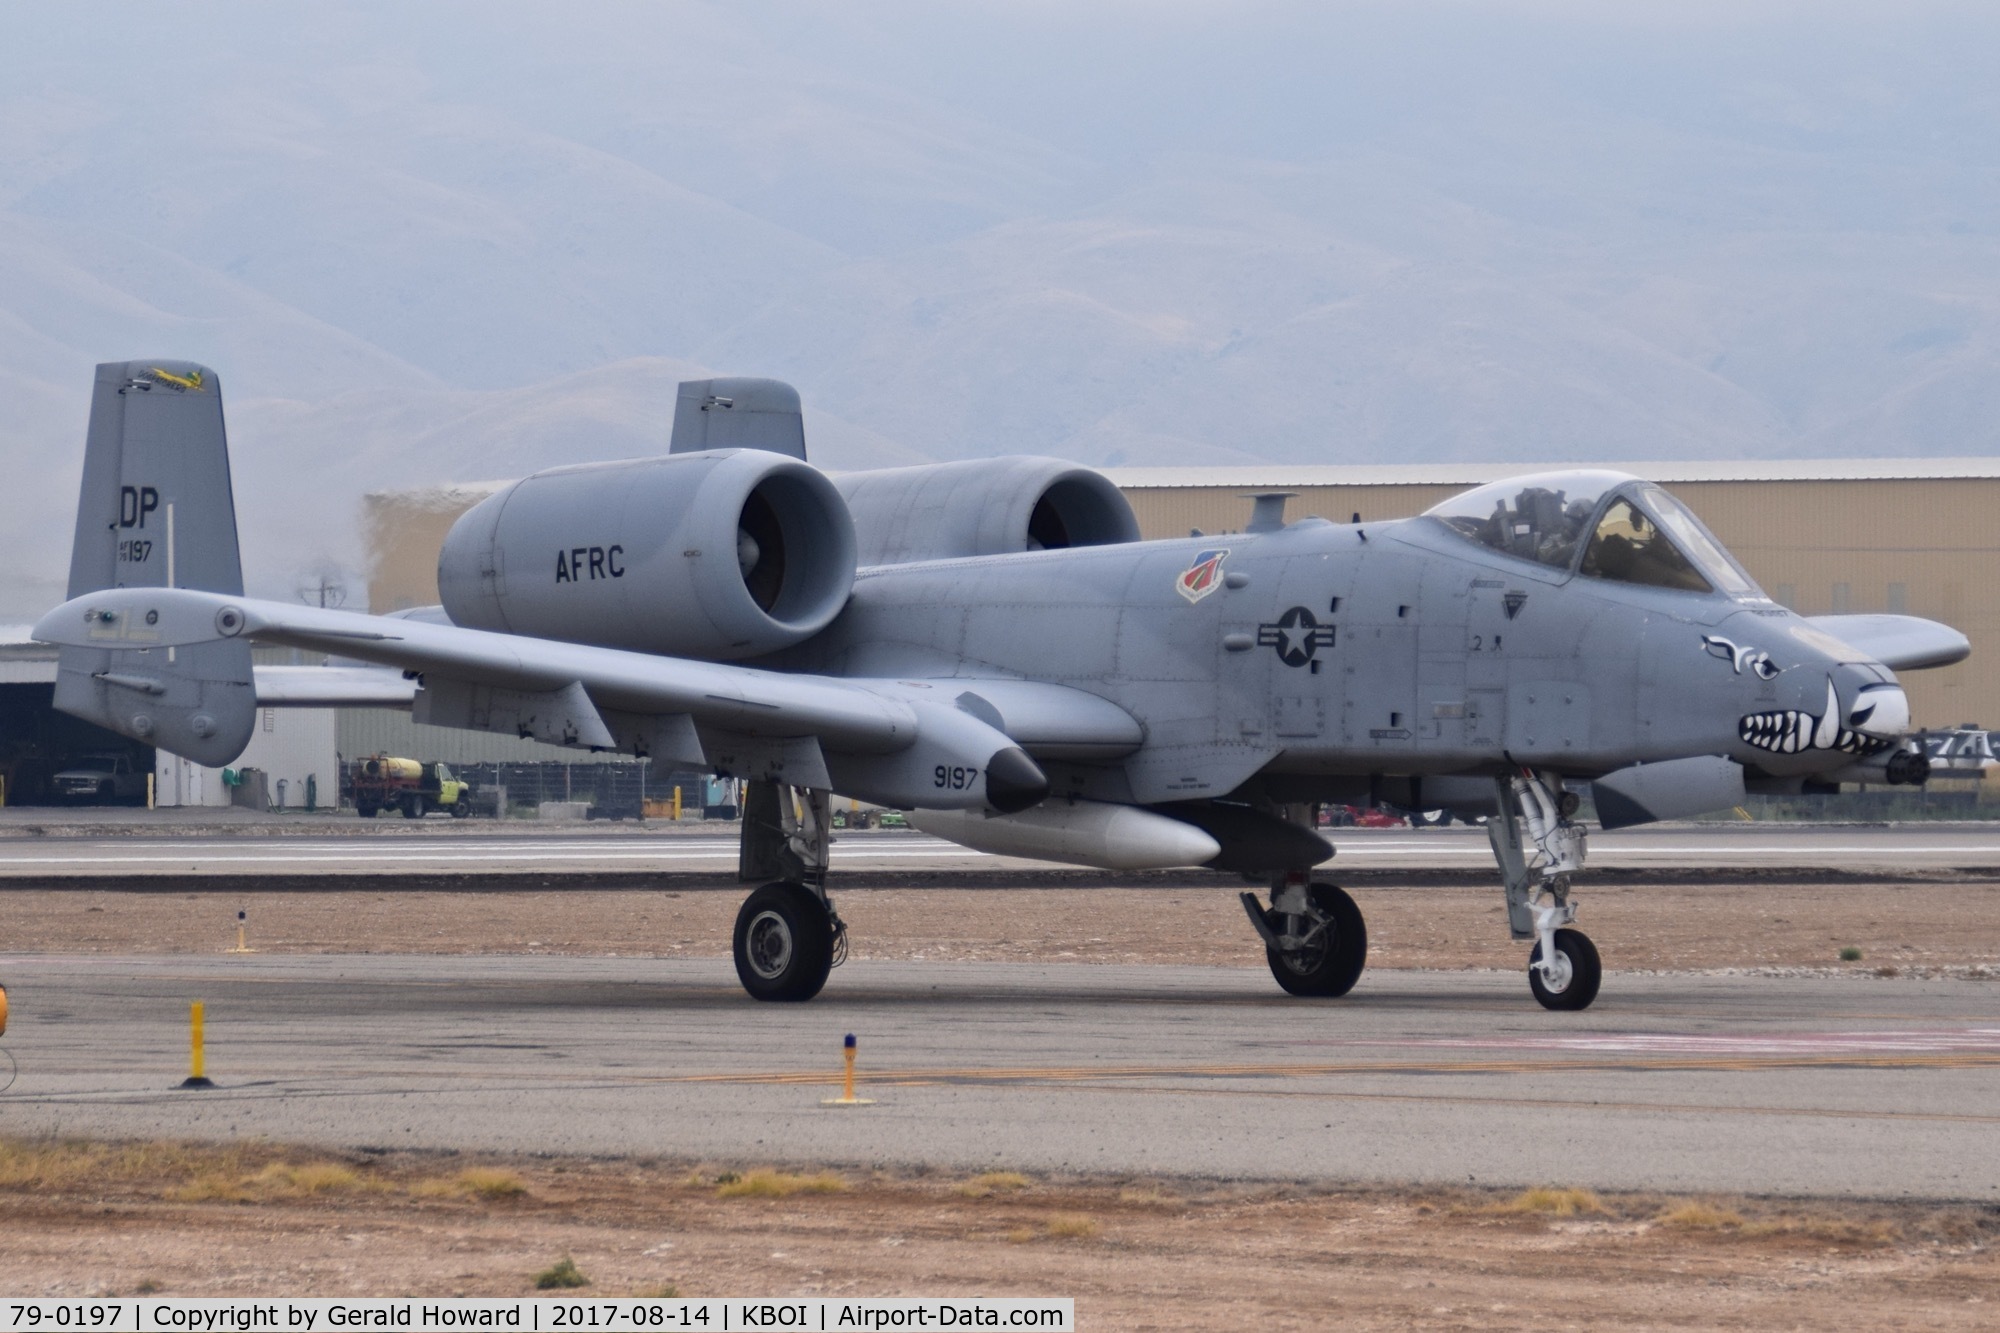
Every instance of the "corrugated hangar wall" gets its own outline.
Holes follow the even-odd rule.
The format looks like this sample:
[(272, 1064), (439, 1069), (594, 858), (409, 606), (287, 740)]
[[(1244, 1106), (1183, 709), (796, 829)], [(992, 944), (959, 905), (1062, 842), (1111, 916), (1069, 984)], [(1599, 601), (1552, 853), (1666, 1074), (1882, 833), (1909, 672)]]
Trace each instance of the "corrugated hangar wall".
[[(1906, 675), (1916, 720), (1923, 726), (2000, 725), (2000, 524), (2000, 459), (1629, 465), (1627, 469), (1654, 478), (1688, 503), (1773, 597), (1805, 615), (1893, 611), (1939, 619), (1965, 632), (1975, 645), (1972, 659), (1956, 667)], [(1531, 466), (1433, 465), (1428, 466), (1106, 470), (1127, 494), (1147, 538), (1239, 531), (1249, 516), (1251, 492), (1292, 491), (1287, 516), (1374, 520), (1407, 517), (1475, 484), (1543, 469)], [(436, 603), (436, 554), (452, 519), (495, 487), (473, 486), (368, 496), (365, 523), (371, 550), (370, 606), (378, 612)], [(573, 752), (502, 738), (424, 727), (424, 756), (467, 762), (573, 758)], [(341, 723), (341, 750), (346, 756), (388, 748), (413, 728), (405, 714), (348, 713)]]

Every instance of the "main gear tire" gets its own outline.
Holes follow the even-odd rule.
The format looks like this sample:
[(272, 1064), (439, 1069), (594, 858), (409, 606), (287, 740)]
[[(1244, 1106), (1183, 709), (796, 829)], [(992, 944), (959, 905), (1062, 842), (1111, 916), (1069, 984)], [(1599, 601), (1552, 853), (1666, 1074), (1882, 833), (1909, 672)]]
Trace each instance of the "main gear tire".
[(1554, 931), (1555, 949), (1567, 964), (1554, 979), (1545, 978), (1542, 967), (1542, 945), (1538, 940), (1531, 954), (1528, 974), (1531, 989), (1537, 1001), (1547, 1009), (1559, 1011), (1579, 1011), (1589, 1007), (1598, 994), (1602, 975), (1601, 961), (1592, 941), (1580, 931), (1565, 928)]
[[(1289, 994), (1305, 997), (1339, 997), (1351, 990), (1365, 970), (1367, 947), (1365, 919), (1351, 897), (1335, 885), (1316, 881), (1308, 887), (1309, 902), (1328, 921), (1326, 931), (1312, 948), (1287, 952), (1267, 947), (1267, 962), (1276, 981)], [(1266, 920), (1275, 932), (1283, 934), (1286, 922), (1282, 913), (1266, 912)]]
[(733, 956), (740, 983), (753, 998), (764, 1001), (800, 1002), (812, 999), (823, 987), (833, 964), (835, 934), (831, 915), (824, 901), (801, 884), (775, 881), (752, 892), (739, 911), (733, 934)]

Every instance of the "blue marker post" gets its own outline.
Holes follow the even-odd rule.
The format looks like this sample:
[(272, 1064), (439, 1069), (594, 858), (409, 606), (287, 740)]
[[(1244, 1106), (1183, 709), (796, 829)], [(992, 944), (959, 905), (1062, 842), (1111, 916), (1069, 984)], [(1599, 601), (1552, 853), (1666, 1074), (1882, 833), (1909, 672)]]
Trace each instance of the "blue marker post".
[(845, 1036), (843, 1045), (845, 1068), (842, 1097), (823, 1099), (821, 1105), (847, 1107), (873, 1105), (873, 1100), (855, 1097), (855, 1069), (857, 1053), (856, 1035), (850, 1033)]

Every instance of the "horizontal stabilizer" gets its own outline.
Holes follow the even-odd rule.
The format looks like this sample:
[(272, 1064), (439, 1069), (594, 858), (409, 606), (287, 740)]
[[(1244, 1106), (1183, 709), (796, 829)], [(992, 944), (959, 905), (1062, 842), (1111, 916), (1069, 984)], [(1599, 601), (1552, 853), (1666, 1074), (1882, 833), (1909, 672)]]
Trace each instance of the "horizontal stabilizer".
[(1969, 657), (1972, 648), (1966, 636), (1949, 626), (1919, 617), (1887, 614), (1809, 616), (1806, 622), (1894, 671), (1927, 669), (1952, 665)]

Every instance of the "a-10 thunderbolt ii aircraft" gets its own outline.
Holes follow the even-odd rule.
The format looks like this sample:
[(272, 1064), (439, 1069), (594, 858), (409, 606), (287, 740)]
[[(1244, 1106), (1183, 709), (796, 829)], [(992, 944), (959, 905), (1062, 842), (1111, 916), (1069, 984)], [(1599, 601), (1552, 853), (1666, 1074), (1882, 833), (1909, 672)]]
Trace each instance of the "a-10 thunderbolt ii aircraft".
[[(1296, 996), (1341, 996), (1358, 981), (1368, 947), (1362, 913), (1344, 891), (1313, 874), (1334, 850), (1313, 828), (1314, 804), (1358, 798), (1484, 814), (1534, 996), (1549, 1009), (1583, 1009), (1599, 990), (1599, 955), (1573, 924), (1572, 878), (1586, 863), (1586, 832), (1573, 820), (1584, 781), (1605, 828), (1732, 807), (1749, 791), (1800, 791), (1846, 779), (1916, 783), (1927, 771), (1895, 671), (1950, 664), (1970, 649), (1951, 628), (1903, 616), (1800, 617), (1769, 599), (1686, 507), (1642, 478), (1601, 470), (1540, 474), (1483, 486), (1397, 522), (1283, 521), (1281, 497), (1262, 497), (1241, 534), (1143, 542), (1124, 498), (1102, 475), (1049, 458), (1000, 458), (827, 476), (807, 463), (797, 393), (768, 379), (682, 384), (667, 456), (551, 468), (508, 486), (456, 520), (438, 561), (442, 607), (381, 617), (244, 597), (218, 377), (191, 363), (140, 360), (98, 367), (67, 602), (37, 624), (36, 637), (62, 646), (57, 707), (203, 764), (231, 763), (247, 743), (259, 705), (408, 704), (419, 722), (501, 732), (749, 779), (739, 869), (756, 887), (738, 914), (732, 951), (745, 990), (761, 1000), (810, 999), (845, 952), (845, 930), (827, 890), (830, 792), (908, 811), (918, 828), (976, 849), (1105, 868), (1208, 866), (1270, 887), (1242, 898), (1278, 984)], [(360, 667), (253, 668), (253, 643), (321, 651)]]

